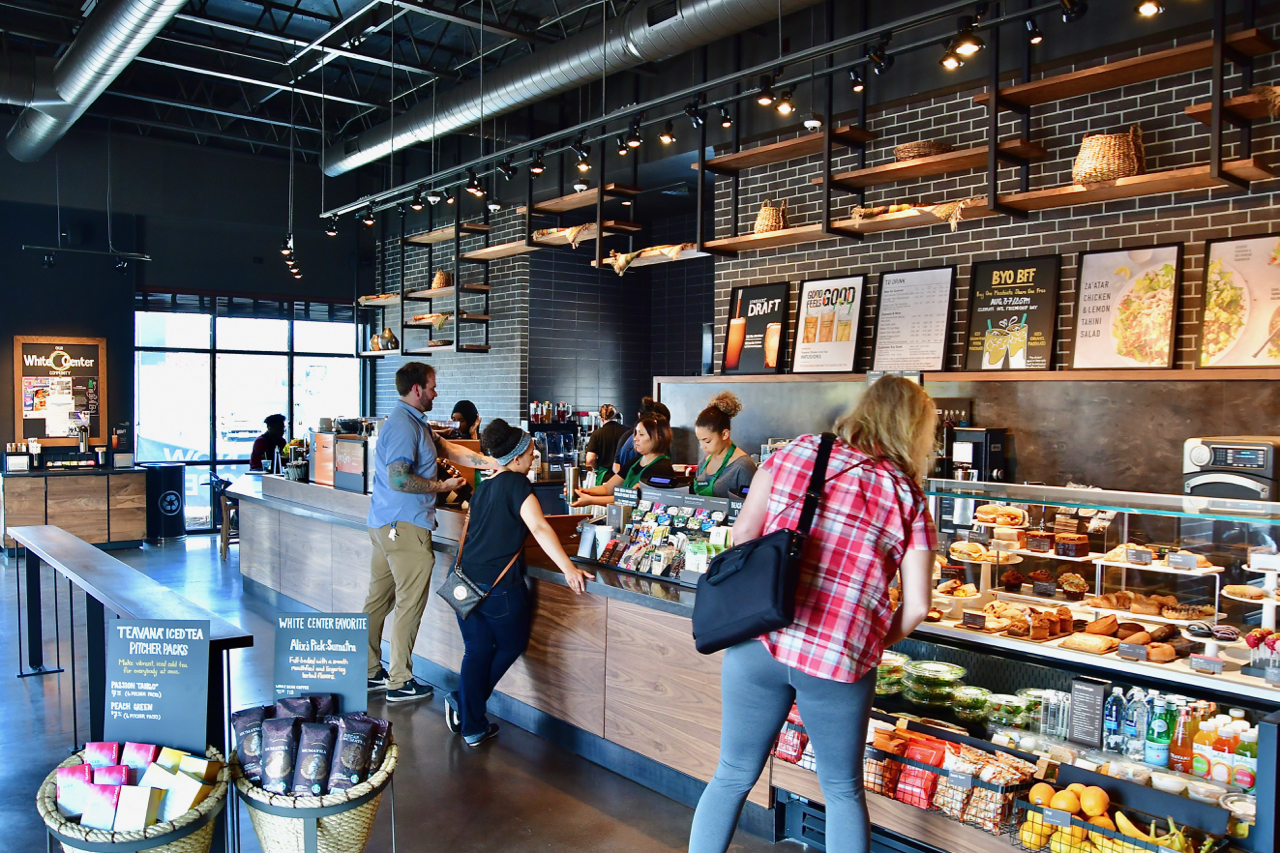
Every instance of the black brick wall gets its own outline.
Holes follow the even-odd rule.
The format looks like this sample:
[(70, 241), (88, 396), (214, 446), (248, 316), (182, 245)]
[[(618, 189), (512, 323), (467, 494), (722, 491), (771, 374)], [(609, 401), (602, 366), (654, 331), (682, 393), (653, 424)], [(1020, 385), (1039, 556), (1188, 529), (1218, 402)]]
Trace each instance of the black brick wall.
[[(657, 376), (692, 375), (700, 373), (702, 365), (702, 325), (714, 321), (715, 264), (711, 257), (647, 267), (651, 280), (652, 350), (652, 374)], [(696, 217), (693, 213), (682, 216), (665, 218), (653, 224), (653, 243), (659, 245), (693, 240), (696, 228)]]

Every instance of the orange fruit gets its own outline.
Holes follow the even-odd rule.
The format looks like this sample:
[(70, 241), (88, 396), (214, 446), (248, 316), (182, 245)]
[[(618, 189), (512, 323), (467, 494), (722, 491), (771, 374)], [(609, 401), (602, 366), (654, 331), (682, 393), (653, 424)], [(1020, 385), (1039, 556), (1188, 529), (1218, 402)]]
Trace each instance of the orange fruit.
[(1087, 786), (1082, 783), (1073, 783), (1067, 786), (1066, 790), (1070, 791), (1075, 794), (1079, 798), (1085, 790)]
[(1074, 815), (1080, 811), (1080, 803), (1079, 799), (1075, 793), (1069, 790), (1057, 792), (1048, 803), (1051, 808), (1062, 810)]
[(1105, 816), (1110, 805), (1109, 795), (1102, 789), (1095, 786), (1089, 786), (1079, 795), (1080, 805), (1083, 812), (1090, 817)]
[(1029, 802), (1036, 805), (1048, 805), (1057, 792), (1052, 786), (1047, 783), (1041, 782), (1033, 786), (1028, 795)]

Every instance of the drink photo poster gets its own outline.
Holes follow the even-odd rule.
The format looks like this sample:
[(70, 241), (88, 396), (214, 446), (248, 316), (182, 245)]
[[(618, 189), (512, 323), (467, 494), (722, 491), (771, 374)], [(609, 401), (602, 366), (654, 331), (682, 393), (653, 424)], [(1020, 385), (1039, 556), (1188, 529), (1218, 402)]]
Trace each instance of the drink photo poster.
[(854, 372), (858, 327), (861, 315), (865, 276), (856, 276), (802, 282), (798, 303), (795, 352), (792, 362), (792, 371), (796, 373), (841, 372)]
[(1051, 366), (1057, 314), (1060, 256), (1052, 255), (1000, 261), (975, 262), (971, 270), (968, 338), (965, 365), (967, 371), (992, 370), (1048, 370)]
[(728, 375), (766, 374), (783, 372), (782, 357), (785, 351), (790, 283), (780, 283), (733, 288), (731, 292), (722, 373)]

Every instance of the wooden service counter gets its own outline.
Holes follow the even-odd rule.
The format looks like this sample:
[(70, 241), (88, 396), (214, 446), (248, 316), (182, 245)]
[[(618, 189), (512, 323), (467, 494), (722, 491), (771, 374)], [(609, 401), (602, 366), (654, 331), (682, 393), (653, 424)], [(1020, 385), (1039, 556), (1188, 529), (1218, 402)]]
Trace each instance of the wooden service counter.
[[(15, 526), (54, 525), (91, 544), (120, 547), (139, 546), (146, 536), (146, 472), (141, 469), (95, 469), (37, 471), (0, 474), (0, 530)], [(17, 544), (7, 534), (3, 540), (4, 548), (13, 549)]]

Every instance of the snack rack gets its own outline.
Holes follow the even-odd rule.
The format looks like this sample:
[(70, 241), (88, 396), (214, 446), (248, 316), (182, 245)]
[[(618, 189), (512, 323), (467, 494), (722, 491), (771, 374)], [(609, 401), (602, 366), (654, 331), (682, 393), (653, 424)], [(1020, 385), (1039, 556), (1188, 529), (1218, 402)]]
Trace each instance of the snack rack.
[(1007, 824), (1010, 842), (1018, 849), (1032, 851), (1049, 850), (1048, 837), (1033, 832), (1028, 835), (1019, 830), (1030, 821), (1039, 822), (1059, 840), (1052, 848), (1059, 853), (1138, 853), (1143, 850), (1152, 853), (1168, 853), (1172, 850), (1194, 850), (1198, 853), (1212, 853), (1226, 847), (1225, 829), (1222, 834), (1213, 833), (1184, 823), (1175, 825), (1173, 815), (1162, 817), (1141, 812), (1125, 806), (1121, 809), (1137, 825), (1160, 837), (1179, 831), (1194, 847), (1174, 847), (1172, 842), (1162, 845), (1082, 820), (1078, 816), (1020, 799), (1014, 805), (1011, 821)]

